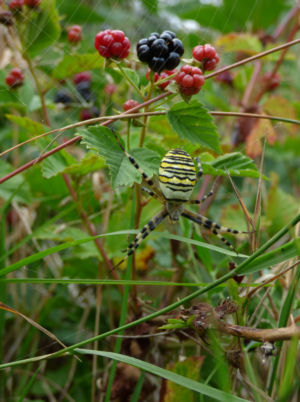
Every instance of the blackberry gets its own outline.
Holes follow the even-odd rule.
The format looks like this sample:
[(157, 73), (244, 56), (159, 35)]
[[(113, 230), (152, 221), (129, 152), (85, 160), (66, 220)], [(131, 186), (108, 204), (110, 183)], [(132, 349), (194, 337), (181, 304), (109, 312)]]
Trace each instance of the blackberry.
[(149, 38), (144, 38), (140, 40), (137, 44), (137, 55), (140, 61), (147, 63), (150, 69), (155, 72), (160, 73), (164, 70), (171, 70), (178, 66), (180, 62), (180, 58), (184, 52), (184, 48), (182, 42), (177, 38), (175, 33), (171, 31), (164, 31), (160, 35), (155, 32), (150, 34)]
[(6, 75), (5, 81), (9, 88), (13, 88), (14, 89), (19, 87), (23, 85), (24, 77), (23, 73), (22, 72), (19, 68), (13, 68), (7, 76)]
[(199, 45), (193, 48), (193, 58), (197, 61), (202, 63), (202, 66), (203, 70), (207, 70), (209, 71), (214, 69), (219, 62), (220, 60), (218, 55), (214, 47), (209, 44), (204, 44), (206, 45)]
[(95, 106), (89, 109), (85, 109), (81, 110), (80, 115), (80, 120), (82, 121), (97, 117), (101, 116), (100, 115), (100, 110), (96, 107)]
[(112, 30), (106, 29), (108, 30), (98, 32), (95, 38), (95, 47), (98, 51), (100, 55), (106, 58), (117, 57), (115, 58), (123, 59), (127, 57), (129, 53), (130, 45), (130, 41), (125, 35), (123, 31), (117, 30)]
[(126, 111), (127, 111), (139, 105), (139, 102), (135, 101), (137, 100), (129, 99), (131, 100), (127, 100), (123, 105), (123, 110)]
[(71, 103), (72, 101), (72, 99), (70, 95), (66, 92), (62, 90), (58, 90), (55, 95), (54, 98), (54, 102), (57, 103), (62, 103), (67, 105)]
[(92, 96), (91, 88), (90, 86), (90, 82), (88, 81), (80, 81), (76, 86), (76, 88), (79, 93), (84, 100), (88, 102), (91, 100)]
[(199, 92), (204, 83), (204, 77), (202, 72), (199, 68), (188, 65), (183, 65), (175, 78), (178, 85), (180, 91), (183, 95), (190, 96), (195, 94)]

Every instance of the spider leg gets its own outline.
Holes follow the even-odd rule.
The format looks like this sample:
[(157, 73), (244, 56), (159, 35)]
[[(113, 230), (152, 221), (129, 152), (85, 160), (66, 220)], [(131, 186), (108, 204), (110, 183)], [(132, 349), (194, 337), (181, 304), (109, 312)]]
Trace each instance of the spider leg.
[(148, 194), (155, 199), (162, 201), (163, 201), (161, 197), (156, 193), (152, 191), (146, 187), (143, 187), (142, 185), (141, 190)]
[(141, 230), (135, 237), (133, 241), (129, 244), (126, 250), (127, 254), (126, 255), (114, 268), (116, 268), (124, 262), (139, 246), (144, 239), (168, 216), (168, 212), (165, 208), (161, 211), (144, 226)]
[(197, 214), (187, 210), (183, 211), (182, 216), (187, 218), (192, 221), (208, 229), (230, 248), (236, 252), (236, 251), (229, 241), (223, 237), (220, 233), (221, 232), (236, 234), (244, 234), (249, 232), (244, 232), (233, 229), (223, 226), (222, 226), (199, 214)]
[(207, 198), (211, 197), (214, 193), (214, 189), (216, 181), (213, 184), (213, 185), (209, 193), (205, 195), (199, 200), (191, 200), (187, 203), (192, 204), (200, 204), (204, 202)]
[(163, 199), (162, 193), (160, 191), (155, 185), (152, 179), (150, 179), (147, 175), (135, 160), (125, 149), (124, 152), (130, 162), (138, 171), (141, 175), (143, 179), (152, 189), (154, 193), (155, 193)]
[(195, 157), (197, 158), (195, 159), (197, 163), (198, 171), (197, 175), (197, 179), (198, 181), (203, 174), (203, 171), (200, 159), (199, 157)]

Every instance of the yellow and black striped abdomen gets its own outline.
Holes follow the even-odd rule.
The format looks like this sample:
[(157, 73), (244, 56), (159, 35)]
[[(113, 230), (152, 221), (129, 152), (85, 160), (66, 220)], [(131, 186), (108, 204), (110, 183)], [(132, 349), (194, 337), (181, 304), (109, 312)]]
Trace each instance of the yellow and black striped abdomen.
[(170, 201), (187, 201), (190, 199), (196, 180), (196, 173), (194, 163), (190, 155), (181, 149), (172, 149), (164, 157), (161, 162), (159, 170), (159, 181), (161, 190), (165, 198)]

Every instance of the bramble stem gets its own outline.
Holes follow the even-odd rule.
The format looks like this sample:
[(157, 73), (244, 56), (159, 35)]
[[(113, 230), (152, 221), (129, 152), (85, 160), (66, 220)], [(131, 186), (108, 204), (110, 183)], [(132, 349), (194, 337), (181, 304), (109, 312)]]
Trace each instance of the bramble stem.
[(205, 75), (205, 79), (208, 79), (213, 77), (225, 71), (227, 71), (237, 67), (245, 64), (251, 61), (253, 61), (263, 57), (270, 54), (281, 50), (286, 48), (297, 44), (300, 43), (300, 39), (296, 39), (296, 40), (291, 41), (284, 44), (268, 50), (257, 54), (248, 58), (246, 58), (240, 61), (235, 63), (228, 66), (226, 66), (207, 75)]

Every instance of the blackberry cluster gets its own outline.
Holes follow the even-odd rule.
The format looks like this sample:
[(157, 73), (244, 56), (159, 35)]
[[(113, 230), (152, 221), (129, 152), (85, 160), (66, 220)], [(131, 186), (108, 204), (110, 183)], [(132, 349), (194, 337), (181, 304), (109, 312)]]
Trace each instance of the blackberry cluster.
[(160, 73), (164, 70), (171, 70), (177, 67), (184, 52), (184, 48), (182, 42), (177, 38), (175, 33), (171, 31), (165, 31), (160, 35), (157, 33), (151, 33), (149, 37), (140, 40), (137, 45), (137, 54), (140, 61), (147, 63), (150, 69), (155, 72)]

